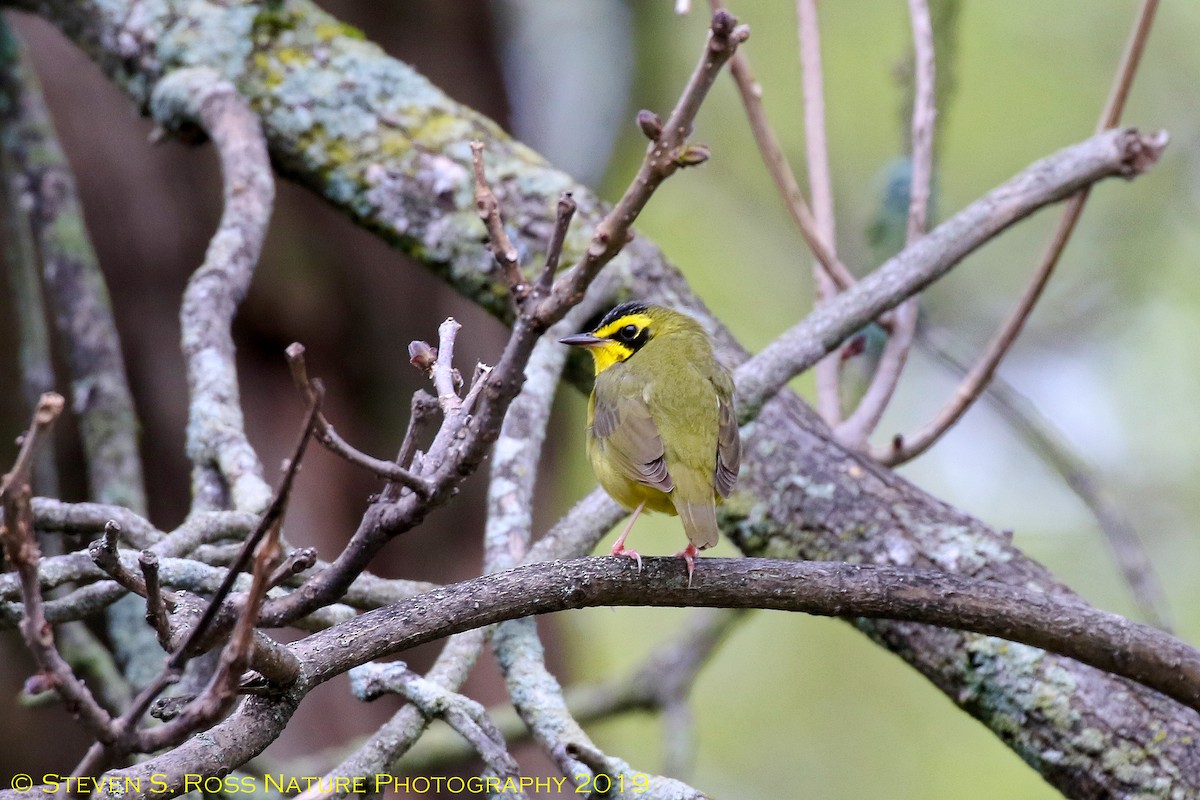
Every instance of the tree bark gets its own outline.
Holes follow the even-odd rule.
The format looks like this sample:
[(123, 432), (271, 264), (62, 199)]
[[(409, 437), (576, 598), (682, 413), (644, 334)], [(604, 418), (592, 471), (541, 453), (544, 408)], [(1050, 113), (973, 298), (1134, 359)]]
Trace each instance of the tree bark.
[[(538, 263), (553, 228), (558, 194), (571, 190), (580, 208), (564, 253), (564, 264), (578, 259), (603, 211), (597, 198), (476, 112), (455, 103), (419, 75), (305, 0), (279, 4), (118, 0), (15, 0), (6, 4), (42, 15), (72, 38), (146, 111), (153, 88), (167, 72), (183, 66), (209, 66), (234, 83), (261, 117), (276, 169), (328, 199), (357, 221), (428, 265), (461, 292), (503, 318), (509, 316), (503, 283), (483, 245), (472, 192), (469, 140), (485, 141), (489, 176), (530, 264)], [(1189, 797), (1200, 795), (1200, 716), (1162, 695), (1062, 657), (1001, 640), (917, 624), (863, 619), (854, 624), (927, 676), (958, 705), (979, 719), (1066, 796), (1082, 798)], [(738, 494), (724, 508), (723, 528), (746, 554), (933, 568), (1070, 595), (1042, 566), (1022, 555), (1004, 535), (921, 491), (895, 474), (837, 446), (810, 407), (786, 390), (764, 404), (759, 417), (744, 428), (744, 467)], [(653, 244), (639, 238), (611, 265), (628, 295), (694, 310), (717, 335), (723, 359), (739, 364), (747, 354), (709, 314), (679, 273)], [(246, 744), (212, 742), (208, 749), (241, 748)]]

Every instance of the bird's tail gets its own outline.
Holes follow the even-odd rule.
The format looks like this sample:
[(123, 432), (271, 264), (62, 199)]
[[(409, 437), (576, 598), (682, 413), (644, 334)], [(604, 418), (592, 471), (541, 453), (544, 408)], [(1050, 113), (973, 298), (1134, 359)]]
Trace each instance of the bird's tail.
[(715, 545), (718, 541), (719, 531), (717, 523), (715, 501), (712, 488), (699, 480), (698, 492), (688, 492), (686, 482), (677, 480), (675, 489), (670, 495), (691, 544), (699, 550), (703, 550)]

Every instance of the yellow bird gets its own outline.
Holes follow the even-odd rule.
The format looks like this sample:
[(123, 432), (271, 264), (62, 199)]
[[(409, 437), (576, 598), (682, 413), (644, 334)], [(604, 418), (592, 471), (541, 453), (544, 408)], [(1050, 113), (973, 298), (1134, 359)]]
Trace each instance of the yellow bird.
[(642, 509), (680, 516), (690, 544), (676, 555), (685, 558), (690, 582), (697, 552), (717, 544), (716, 505), (733, 491), (740, 465), (740, 438), (732, 401), (734, 386), (729, 372), (716, 360), (710, 339), (699, 323), (688, 315), (663, 307), (628, 301), (612, 309), (592, 331), (561, 338), (562, 343), (587, 348), (593, 357), (596, 379), (589, 403), (587, 452), (600, 486), (633, 514), (610, 553), (634, 558), (641, 569), (640, 554), (624, 545), (629, 532)]

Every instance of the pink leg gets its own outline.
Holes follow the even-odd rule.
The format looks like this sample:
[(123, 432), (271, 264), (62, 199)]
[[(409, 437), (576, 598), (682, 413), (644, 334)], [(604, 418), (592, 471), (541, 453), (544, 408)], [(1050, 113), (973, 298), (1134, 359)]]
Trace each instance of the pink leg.
[(639, 573), (642, 568), (642, 562), (640, 554), (634, 549), (625, 547), (625, 542), (635, 522), (645, 505), (644, 500), (633, 512), (631, 517), (610, 551), (612, 556), (623, 556), (632, 558), (636, 560)]
[(685, 549), (676, 553), (675, 555), (684, 559), (687, 567), (688, 575), (688, 588), (691, 588), (692, 582), (692, 578), (695, 566), (695, 560), (698, 556), (699, 552), (693, 544), (690, 543)]

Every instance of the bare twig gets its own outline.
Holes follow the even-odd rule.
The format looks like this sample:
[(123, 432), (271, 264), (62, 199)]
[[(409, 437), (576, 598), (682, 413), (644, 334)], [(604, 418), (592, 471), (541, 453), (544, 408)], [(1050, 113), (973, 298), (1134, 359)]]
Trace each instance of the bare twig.
[(117, 544), (120, 528), (117, 523), (111, 521), (106, 525), (103, 537), (92, 542), (89, 548), (89, 553), (96, 564), (122, 586), (128, 590), (143, 597), (147, 595), (147, 587), (143, 577), (134, 572), (123, 564), (118, 555)]
[[(375, 458), (355, 448), (337, 433), (323, 413), (318, 413), (315, 422), (316, 427), (315, 436), (328, 450), (348, 461), (392, 482), (406, 487), (425, 497), (432, 491), (428, 482), (396, 463)], [(304, 356), (305, 350), (301, 343), (294, 343), (284, 350), (294, 382), (309, 404), (314, 403), (317, 396), (323, 392), (319, 379), (309, 380)]]
[(547, 252), (545, 262), (537, 283), (537, 291), (543, 296), (549, 293), (553, 286), (554, 278), (556, 274), (570, 223), (577, 209), (577, 205), (570, 192), (564, 192), (559, 199), (556, 210), (556, 223)]
[(417, 442), (425, 429), (433, 418), (438, 407), (436, 399), (422, 391), (416, 391), (412, 397), (409, 422), (406, 432), (397, 456), (396, 463), (402, 467), (408, 465), (413, 459), (417, 449)]
[(1127, 128), (1103, 133), (1032, 164), (1020, 174), (959, 212), (856, 284), (810, 314), (737, 369), (735, 378), (738, 388), (736, 403), (742, 420), (754, 418), (763, 403), (796, 374), (809, 367), (862, 326), (942, 276), (969, 254), (1001, 231), (1045, 205), (1056, 202), (1103, 178), (1117, 176), (1129, 178), (1142, 174), (1153, 165), (1168, 142), (1164, 131), (1146, 136)]
[[(796, 6), (804, 104), (805, 148), (814, 219), (818, 233), (836, 259), (836, 231), (825, 122), (825, 105), (819, 29), (816, 0), (797, 0)], [(834, 427), (842, 421), (840, 382), (842, 359), (835, 354), (818, 361), (814, 368), (817, 408), (827, 425)], [(812, 266), (816, 303), (824, 302), (838, 291), (838, 287), (825, 266), (819, 260)]]
[[(288, 491), (313, 423), (318, 406), (314, 403), (300, 443), (296, 449), (296, 463), (291, 464), (277, 497), (283, 499), (280, 514), (269, 527), (255, 551), (251, 586), (245, 597), (239, 616), (228, 641), (221, 652), (218, 664), (203, 692), (185, 707), (176, 718), (164, 725), (144, 732), (138, 748), (151, 751), (176, 744), (188, 735), (205, 727), (225, 711), (236, 696), (240, 678), (250, 662), (256, 640), (255, 627), (261, 605), (271, 585), (270, 580), (281, 558), (280, 535)], [(272, 648), (273, 664), (287, 651)], [(208, 608), (219, 606), (221, 599), (215, 596)], [(297, 672), (295, 663), (289, 677), (294, 680)]]
[[(741, 52), (734, 54), (730, 64), (730, 71), (738, 89), (754, 136), (765, 165), (784, 201), (785, 206), (809, 248), (839, 289), (845, 290), (855, 283), (855, 277), (837, 258), (831, 247), (821, 234), (815, 218), (795, 178), (795, 174), (767, 119), (762, 100), (762, 89), (751, 73), (747, 57)], [(711, 5), (715, 10), (724, 8), (722, 0), (711, 0)]]
[[(1049, 280), (1072, 234), (1089, 196), (1091, 186), (1084, 186), (1066, 205), (1037, 270), (1012, 313), (990, 341), (985, 351), (963, 380), (950, 399), (930, 422), (912, 434), (894, 437), (889, 447), (872, 454), (888, 466), (903, 463), (923, 453), (960, 419), (993, 377), (996, 369), (1019, 335)], [(1145, 0), (1140, 8), (1116, 74), (1111, 92), (1098, 124), (1097, 133), (1111, 129), (1118, 123), (1143, 51), (1158, 4), (1156, 0)]]
[(470, 146), (474, 171), (476, 208), (488, 232), (488, 246), (508, 286), (511, 298), (518, 304), (528, 295), (530, 289), (520, 268), (518, 252), (505, 231), (498, 200), (486, 178), (483, 159), (484, 145), (480, 142), (472, 142)]
[(350, 671), (351, 689), (360, 700), (370, 701), (386, 694), (400, 693), (411, 702), (428, 718), (440, 717), (473, 746), (484, 762), (499, 777), (514, 777), (519, 775), (519, 766), (508, 750), (504, 737), (481, 704), (461, 694), (448, 690), (437, 682), (424, 678), (410, 670), (403, 662), (390, 662), (385, 664), (369, 663)]
[(0, 542), (7, 557), (19, 575), (24, 612), (20, 627), (22, 635), (38, 667), (38, 688), (57, 691), (67, 709), (79, 717), (91, 735), (106, 739), (112, 735), (112, 719), (84, 684), (74, 674), (55, 646), (53, 630), (46, 618), (38, 575), (38, 562), (41, 556), (34, 533), (33, 518), (29, 503), (31, 493), (30, 476), (37, 452), (64, 408), (64, 399), (56, 393), (47, 393), (41, 397), (35, 409), (30, 429), (24, 436), (14, 466), (0, 480), (0, 504), (3, 516), (0, 526)]
[(146, 590), (146, 620), (155, 631), (160, 644), (165, 650), (169, 648), (171, 634), (166, 604), (162, 595), (159, 570), (159, 558), (153, 551), (143, 550), (139, 555), (139, 564), (141, 568)]
[(221, 161), (224, 203), (222, 217), (202, 264), (188, 282), (181, 310), (181, 325), (189, 392), (188, 454), (193, 463), (193, 505), (197, 508), (231, 507), (260, 513), (271, 502), (272, 490), (263, 478), (262, 466), (244, 432), (230, 324), (248, 288), (262, 247), (273, 202), (274, 189), (270, 161), (260, 122), (232, 84), (208, 67), (172, 71), (155, 86), (150, 109), (159, 122), (170, 129), (196, 124), (211, 137)]
[(474, 411), (479, 400), (481, 393), (488, 387), (489, 383), (487, 379), (493, 368), (483, 363), (477, 363), (472, 376), (472, 380), (467, 392), (462, 399), (462, 412), (467, 415), (471, 415)]
[(299, 574), (313, 567), (317, 562), (317, 552), (315, 548), (308, 547), (290, 552), (272, 572), (267, 582), (269, 588), (277, 586), (283, 583), (291, 577)]
[[(167, 659), (164, 668), (135, 698), (131, 705), (114, 724), (116, 735), (112, 741), (96, 741), (73, 772), (73, 776), (90, 776), (113, 760), (134, 751), (148, 752), (175, 745), (216, 718), (233, 696), (237, 681), (251, 654), (252, 636), (279, 546), (278, 538), (293, 483), (314, 427), (320, 397), (319, 392), (306, 415), (305, 423), (280, 484), (257, 528), (245, 541), (240, 554), (182, 642)], [(187, 663), (213, 633), (212, 628), (238, 576), (257, 551), (256, 572), (235, 626), (235, 637), (225, 649), (206, 691), (170, 722), (158, 727), (139, 731), (137, 726), (143, 715), (165, 687), (176, 681)], [(290, 670), (275, 659), (277, 671), (298, 678), (298, 665), (290, 658)]]
[[(936, 115), (934, 33), (926, 0), (908, 0), (913, 39), (914, 69), (914, 99), (911, 117), (911, 154), (910, 199), (906, 230), (906, 244), (911, 245), (920, 239), (926, 231), (933, 166), (933, 139)], [(834, 430), (839, 442), (851, 449), (864, 450), (869, 447), (868, 438), (876, 428), (897, 387), (913, 343), (918, 317), (918, 300), (914, 294), (896, 309), (893, 326), (872, 379), (858, 406), (846, 421)]]
[(247, 566), (264, 541), (273, 541), (278, 545), (278, 534), (285, 516), (292, 488), (310, 437), (315, 426), (315, 419), (320, 410), (320, 393), (311, 402), (303, 428), (291, 456), (286, 463), (286, 469), (278, 489), (254, 532), (247, 537), (237, 558), (229, 568), (222, 584), (214, 594), (199, 620), (191, 629), (188, 637), (169, 660), (169, 667), (178, 671), (193, 654), (194, 650), (210, 633), (209, 629), (215, 620), (225, 599), (232, 590), (237, 577)]
[(552, 324), (583, 297), (584, 291), (598, 273), (621, 249), (629, 239), (631, 226), (659, 185), (682, 166), (689, 166), (703, 161), (707, 153), (687, 143), (695, 116), (721, 68), (735, 53), (738, 46), (749, 37), (749, 28), (737, 25), (735, 17), (720, 9), (713, 16), (707, 45), (696, 68), (670, 115), (662, 125), (660, 134), (649, 144), (645, 157), (631, 185), (597, 227), (583, 260), (555, 282), (552, 295), (541, 302), (531, 315), (545, 326)]
[(453, 355), (457, 334), (462, 325), (449, 316), (439, 327), (439, 344), (431, 375), (443, 414), (448, 417), (462, 407), (462, 400), (457, 393), (462, 381), (453, 365)]

